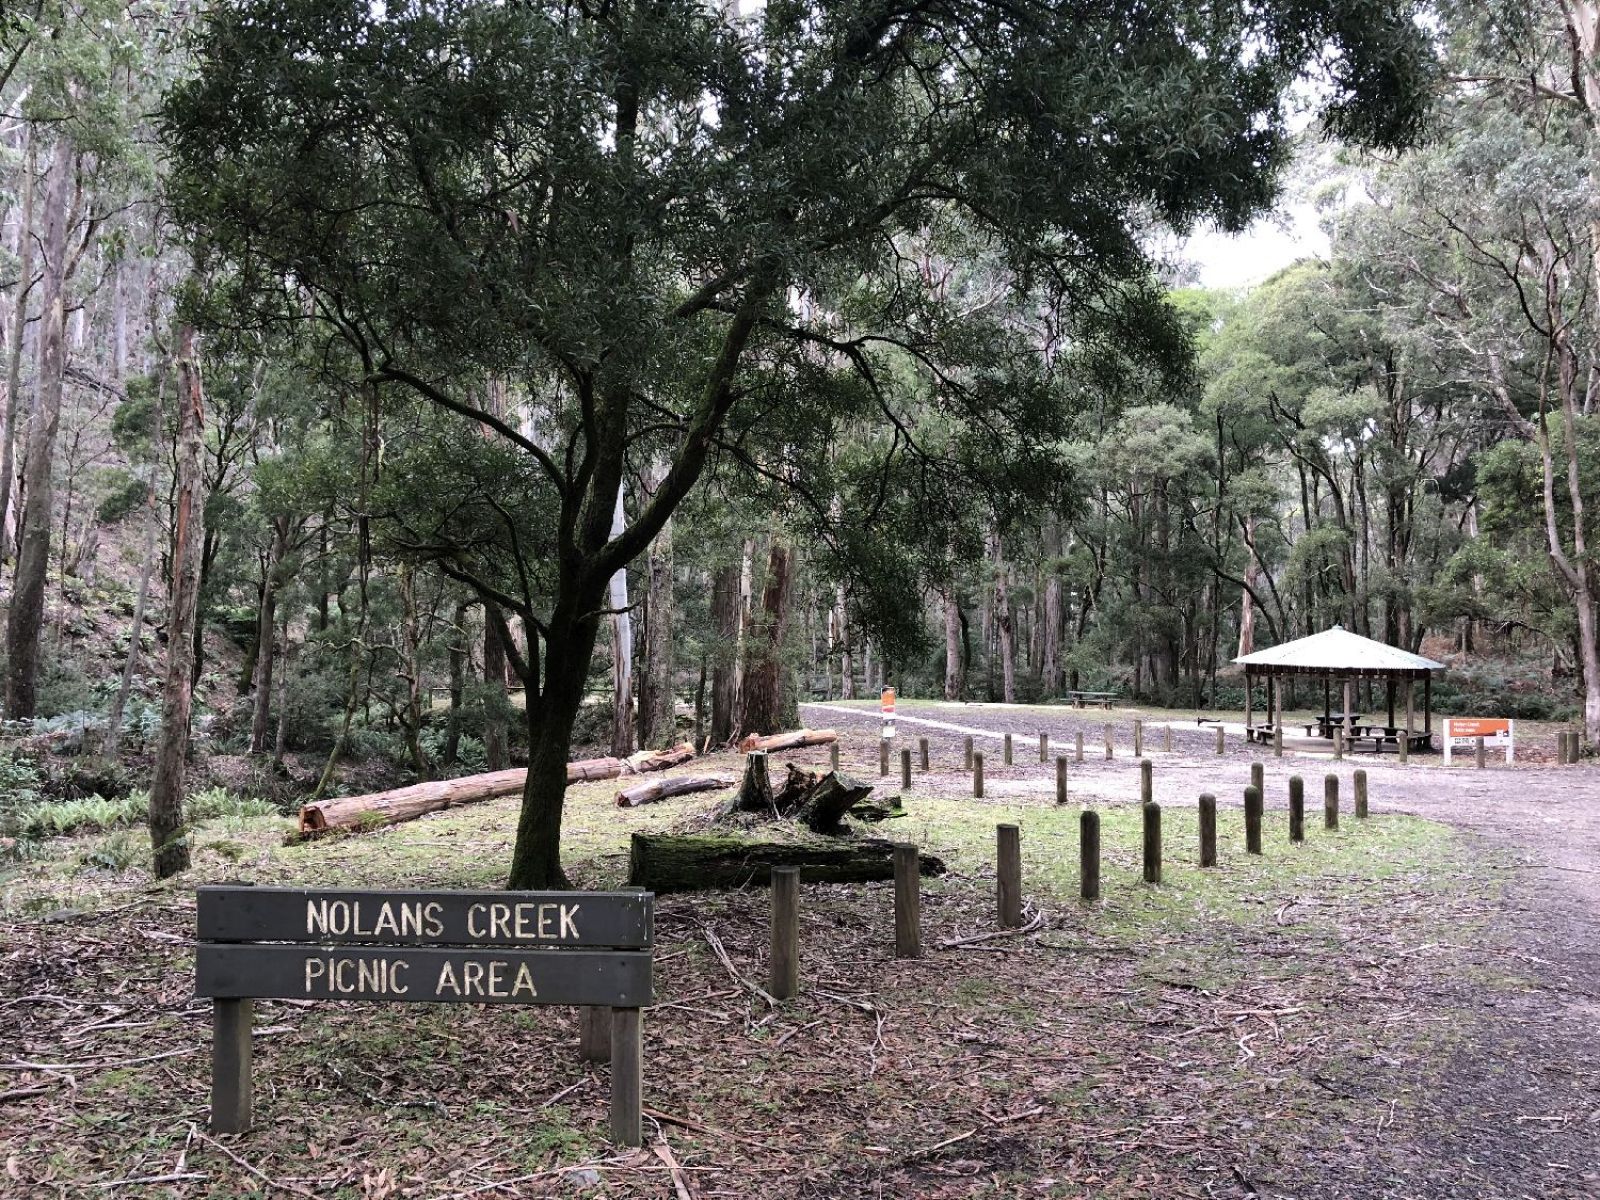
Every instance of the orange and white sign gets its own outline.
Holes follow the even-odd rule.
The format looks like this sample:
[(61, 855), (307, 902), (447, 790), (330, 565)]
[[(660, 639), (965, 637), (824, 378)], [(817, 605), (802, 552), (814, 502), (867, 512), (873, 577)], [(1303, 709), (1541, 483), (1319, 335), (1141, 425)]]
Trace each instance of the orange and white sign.
[(1486, 746), (1505, 746), (1505, 762), (1512, 763), (1514, 759), (1514, 722), (1508, 719), (1460, 718), (1444, 718), (1443, 723), (1443, 742), (1445, 763), (1452, 762), (1452, 746), (1474, 747), (1477, 739), (1482, 738)]
[(895, 702), (896, 696), (895, 689), (891, 687), (885, 687), (881, 692), (882, 728), (882, 738), (886, 740), (895, 737)]

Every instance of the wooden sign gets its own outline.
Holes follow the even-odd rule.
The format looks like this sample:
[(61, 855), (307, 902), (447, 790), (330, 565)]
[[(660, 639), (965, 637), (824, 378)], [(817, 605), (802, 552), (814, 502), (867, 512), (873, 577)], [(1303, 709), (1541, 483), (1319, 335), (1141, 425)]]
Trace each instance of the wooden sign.
[(652, 1003), (653, 894), (638, 892), (422, 892), (288, 889), (232, 885), (199, 888), (197, 903), (196, 994), (214, 1000), (212, 1126), (219, 1131), (243, 1132), (251, 1128), (250, 1029), (252, 1001), (257, 998), (487, 1004), (555, 1004), (610, 1008), (613, 1016), (612, 1130), (619, 1144), (641, 1144), (639, 1010)]
[(318, 943), (611, 948), (638, 949), (651, 945), (652, 897), (642, 892), (533, 893), (453, 891), (425, 892), (331, 890), (215, 886), (198, 888), (197, 938), (202, 942), (313, 942)]
[(1486, 746), (1504, 746), (1506, 763), (1511, 764), (1514, 760), (1514, 722), (1508, 719), (1458, 718), (1444, 718), (1442, 738), (1445, 764), (1452, 762), (1452, 746), (1473, 747), (1478, 738), (1482, 738)]

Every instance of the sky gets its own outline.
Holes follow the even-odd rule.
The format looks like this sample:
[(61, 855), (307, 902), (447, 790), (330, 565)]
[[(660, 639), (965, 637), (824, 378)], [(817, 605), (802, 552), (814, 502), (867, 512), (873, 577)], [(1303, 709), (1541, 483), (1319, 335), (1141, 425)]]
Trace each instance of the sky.
[(1247, 287), (1258, 283), (1298, 259), (1309, 256), (1326, 257), (1330, 246), (1327, 236), (1319, 227), (1317, 214), (1311, 203), (1285, 204), (1278, 213), (1258, 221), (1245, 234), (1227, 235), (1216, 232), (1203, 232), (1190, 237), (1180, 250), (1182, 254), (1197, 265), (1203, 286), (1218, 288)]

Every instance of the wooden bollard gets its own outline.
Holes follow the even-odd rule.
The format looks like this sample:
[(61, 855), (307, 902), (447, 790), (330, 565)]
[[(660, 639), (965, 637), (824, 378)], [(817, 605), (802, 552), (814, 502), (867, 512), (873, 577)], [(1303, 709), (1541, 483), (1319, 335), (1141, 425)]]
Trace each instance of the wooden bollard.
[(1068, 759), (1064, 754), (1056, 757), (1056, 801), (1058, 805), (1068, 803)]
[(1247, 853), (1258, 855), (1262, 854), (1262, 834), (1263, 802), (1261, 790), (1252, 786), (1245, 789), (1244, 797), (1244, 809)]
[(1215, 752), (1218, 756), (1225, 754), (1225, 729), (1220, 724), (1215, 731)]
[(1113, 756), (1113, 732), (1111, 724), (1107, 723), (1104, 727), (1105, 755), (1106, 760), (1112, 760)]
[(1399, 762), (1403, 765), (1408, 764), (1410, 748), (1410, 744), (1409, 729), (1398, 738), (1398, 754)]
[(890, 740), (887, 738), (880, 738), (880, 776), (887, 776), (889, 773), (890, 751)]
[(1217, 859), (1216, 799), (1214, 795), (1207, 793), (1200, 795), (1198, 803), (1199, 844), (1199, 865), (1203, 868), (1215, 867)]
[(1568, 733), (1565, 731), (1558, 731), (1557, 758), (1558, 765), (1565, 765), (1568, 761)]
[(1283, 737), (1281, 724), (1274, 726), (1273, 737), (1273, 752), (1275, 758), (1281, 758), (1283, 753)]
[(799, 895), (800, 869), (796, 867), (772, 867), (771, 872), (771, 926), (768, 991), (776, 1000), (790, 999), (799, 992)]
[(997, 829), (997, 900), (1000, 925), (1004, 928), (1020, 928), (1022, 907), (1021, 880), (1020, 827), (1014, 824), (998, 824)]
[(1084, 737), (1081, 730), (1076, 733), (1075, 742), (1075, 761), (1081, 764), (1084, 760)]
[(1474, 739), (1474, 754), (1475, 768), (1481, 770), (1486, 768), (1486, 754), (1485, 741), (1483, 737), (1479, 736)]
[(1172, 730), (1170, 725), (1163, 726), (1163, 751), (1169, 753), (1172, 751)]
[(1334, 756), (1335, 760), (1342, 760), (1344, 756), (1344, 732), (1342, 728), (1337, 728), (1334, 732)]
[(901, 753), (901, 782), (903, 790), (910, 790), (912, 785), (912, 751), (908, 748), (902, 748)]
[(837, 741), (830, 744), (830, 770), (836, 773), (839, 769), (840, 759), (840, 750)]
[(1264, 794), (1264, 764), (1257, 761), (1251, 763), (1250, 772), (1250, 786), (1256, 788), (1258, 792)]
[(643, 1072), (642, 1016), (640, 1008), (611, 1008), (610, 1012), (611, 1036), (610, 1126), (612, 1139), (616, 1145), (635, 1147), (643, 1144), (642, 1078)]
[(972, 771), (973, 793), (974, 798), (984, 798), (984, 756), (982, 752), (974, 752), (972, 759)]
[(1100, 893), (1100, 815), (1093, 810), (1085, 809), (1080, 816), (1080, 897), (1088, 902), (1098, 900)]
[(245, 1133), (251, 1130), (253, 1122), (253, 1054), (252, 1047), (253, 999), (212, 999), (212, 1081), (210, 1130), (219, 1133)]
[(920, 956), (920, 867), (918, 850), (915, 844), (898, 843), (893, 848), (895, 911), (895, 953), (897, 958), (916, 958)]
[(1337, 775), (1329, 773), (1325, 778), (1325, 796), (1324, 807), (1325, 829), (1335, 831), (1339, 829), (1339, 780)]
[(919, 742), (920, 768), (923, 773), (927, 773), (930, 769), (930, 746), (928, 737), (920, 737)]
[(1132, 724), (1132, 752), (1135, 757), (1141, 756), (1143, 752), (1143, 727), (1142, 720), (1136, 718)]
[(969, 771), (973, 769), (974, 741), (973, 737), (969, 735), (964, 738), (964, 759), (963, 761), (964, 769)]
[(1300, 843), (1305, 841), (1304, 822), (1304, 789), (1302, 777), (1295, 775), (1289, 779), (1289, 838), (1292, 843)]
[(1049, 737), (1048, 733), (1041, 730), (1038, 736), (1039, 740), (1039, 760), (1041, 763), (1049, 761)]
[(1013, 765), (1013, 736), (1009, 733), (1005, 733), (1003, 741), (1003, 765), (1008, 766)]
[(1368, 777), (1365, 769), (1357, 769), (1353, 776), (1354, 806), (1355, 815), (1357, 819), (1364, 819), (1368, 817)]
[(1161, 813), (1160, 806), (1152, 801), (1142, 805), (1143, 835), (1143, 877), (1145, 883), (1155, 885), (1161, 884), (1162, 860)]
[(1153, 764), (1148, 758), (1140, 760), (1140, 799), (1142, 804), (1150, 804), (1153, 800)]

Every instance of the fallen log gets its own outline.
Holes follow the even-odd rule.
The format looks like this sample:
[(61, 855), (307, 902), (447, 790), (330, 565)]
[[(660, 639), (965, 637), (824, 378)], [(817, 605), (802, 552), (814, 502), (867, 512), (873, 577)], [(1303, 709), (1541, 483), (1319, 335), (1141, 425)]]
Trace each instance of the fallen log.
[(738, 744), (739, 751), (748, 753), (753, 750), (767, 751), (793, 749), (832, 743), (839, 739), (836, 730), (803, 730), (771, 735), (746, 735)]
[(635, 807), (661, 800), (675, 795), (726, 788), (733, 785), (734, 780), (720, 776), (680, 776), (641, 783), (617, 792), (615, 799), (618, 807)]
[[(725, 832), (713, 834), (680, 835), (632, 834), (628, 884), (661, 893), (768, 885), (773, 866), (797, 866), (804, 882), (861, 882), (893, 879), (893, 842), (877, 839), (804, 838), (791, 841), (761, 841)], [(937, 857), (924, 854), (918, 856), (921, 875), (942, 875), (946, 865)]]
[[(400, 823), (429, 813), (519, 793), (525, 784), (526, 768), (516, 769), (418, 784), (382, 792), (317, 801), (303, 806), (299, 814), (298, 837), (309, 837), (337, 830), (354, 831)], [(567, 784), (658, 771), (693, 759), (693, 745), (683, 743), (663, 751), (642, 751), (623, 759), (608, 757), (568, 763)]]

